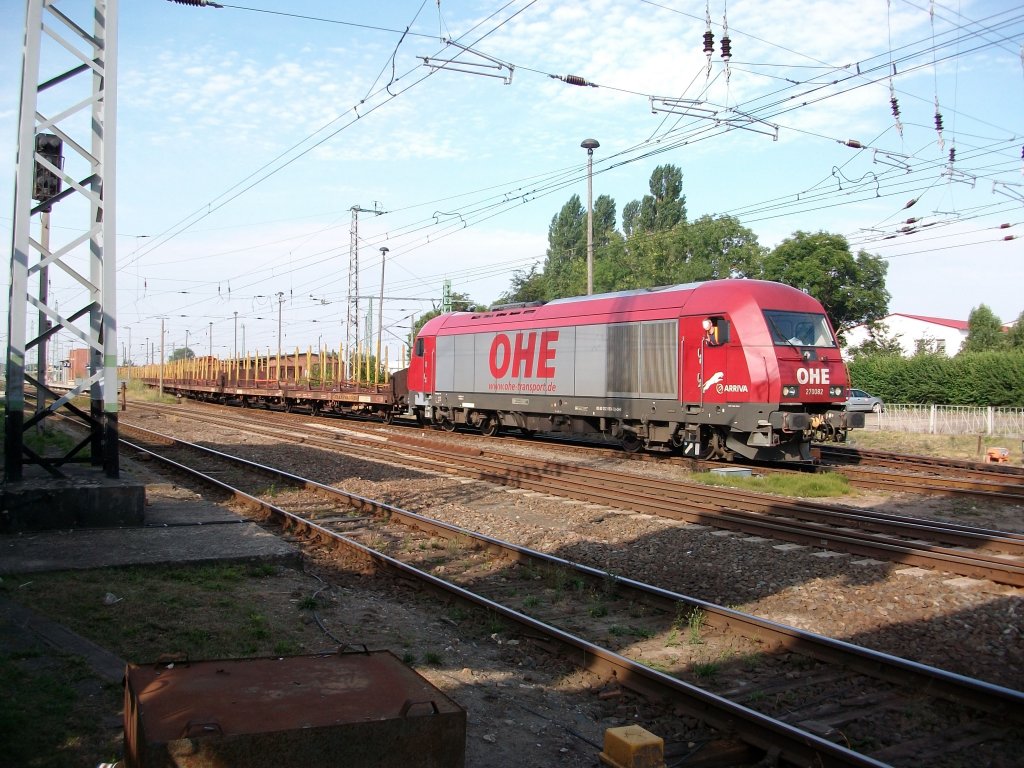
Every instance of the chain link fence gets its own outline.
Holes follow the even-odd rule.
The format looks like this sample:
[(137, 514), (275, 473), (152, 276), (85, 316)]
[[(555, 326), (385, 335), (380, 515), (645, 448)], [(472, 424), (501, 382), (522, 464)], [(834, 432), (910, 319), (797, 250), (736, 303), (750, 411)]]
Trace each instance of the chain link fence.
[(904, 404), (886, 403), (884, 413), (867, 413), (866, 428), (888, 431), (930, 434), (959, 435), (985, 435), (1009, 437), (1024, 439), (1024, 408), (982, 407)]

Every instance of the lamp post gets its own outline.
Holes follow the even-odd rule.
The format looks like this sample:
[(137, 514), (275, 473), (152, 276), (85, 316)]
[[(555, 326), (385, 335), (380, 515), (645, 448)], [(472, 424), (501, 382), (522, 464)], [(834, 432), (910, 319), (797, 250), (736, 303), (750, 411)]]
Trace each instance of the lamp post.
[(374, 373), (374, 383), (378, 382), (378, 374), (381, 365), (382, 325), (382, 311), (384, 291), (384, 283), (386, 255), (390, 250), (385, 246), (381, 246), (380, 250), (382, 262), (380, 293), (378, 307), (376, 358), (376, 363)]
[(184, 357), (186, 360), (189, 359), (191, 352), (189, 345), (190, 330), (186, 329), (185, 333), (186, 335), (185, 352)]
[(281, 366), (282, 344), (282, 309), (284, 298), (283, 292), (277, 292), (278, 302), (278, 331), (277, 360), (276, 376), (278, 381), (281, 381)]
[(592, 192), (592, 175), (593, 151), (601, 145), (596, 139), (588, 138), (581, 143), (581, 147), (586, 149), (588, 154), (587, 174), (588, 180), (587, 210), (588, 214), (587, 241), (587, 295), (593, 295), (593, 215)]
[(234, 310), (234, 352), (233, 357), (236, 361), (238, 357), (238, 312)]

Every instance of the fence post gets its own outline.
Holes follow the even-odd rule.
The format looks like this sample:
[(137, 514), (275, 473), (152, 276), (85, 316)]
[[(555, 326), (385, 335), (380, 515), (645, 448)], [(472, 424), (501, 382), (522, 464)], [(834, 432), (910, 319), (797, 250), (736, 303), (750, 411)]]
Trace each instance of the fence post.
[(987, 423), (986, 425), (987, 429), (986, 434), (991, 435), (993, 434), (994, 422), (994, 407), (990, 406), (987, 409)]
[(929, 424), (929, 434), (936, 434), (936, 419), (937, 407), (934, 403), (930, 405)]

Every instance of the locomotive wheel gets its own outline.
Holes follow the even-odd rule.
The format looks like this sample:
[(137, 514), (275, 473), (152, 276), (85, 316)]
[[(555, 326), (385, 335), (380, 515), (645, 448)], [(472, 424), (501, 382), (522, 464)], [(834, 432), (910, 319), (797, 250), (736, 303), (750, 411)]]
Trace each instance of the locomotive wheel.
[(634, 432), (627, 432), (623, 435), (622, 442), (622, 446), (625, 452), (630, 453), (636, 453), (642, 448), (643, 444), (639, 437)]
[(480, 430), (483, 435), (489, 437), (494, 437), (500, 432), (500, 422), (495, 416), (485, 416), (480, 423)]
[(447, 432), (454, 432), (456, 427), (455, 422), (451, 418), (447, 417), (442, 417), (440, 421), (440, 425), (441, 429)]
[(707, 447), (702, 457), (705, 460), (711, 460), (721, 456), (722, 447), (722, 443), (720, 435), (717, 431), (713, 431), (711, 434), (707, 444)]

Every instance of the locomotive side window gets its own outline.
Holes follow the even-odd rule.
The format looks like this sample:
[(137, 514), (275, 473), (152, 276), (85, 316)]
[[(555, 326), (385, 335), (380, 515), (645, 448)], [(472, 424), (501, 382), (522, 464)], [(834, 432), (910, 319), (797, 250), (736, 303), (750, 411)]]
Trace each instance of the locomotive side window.
[(835, 342), (824, 314), (769, 310), (765, 310), (764, 314), (767, 326), (775, 344), (805, 347), (836, 347)]
[(711, 316), (701, 322), (705, 332), (705, 340), (708, 345), (715, 346), (727, 343), (730, 339), (730, 326), (729, 322), (725, 317), (719, 316)]
[(419, 357), (423, 357), (425, 352), (424, 341), (422, 337), (416, 339), (414, 352), (415, 356)]

